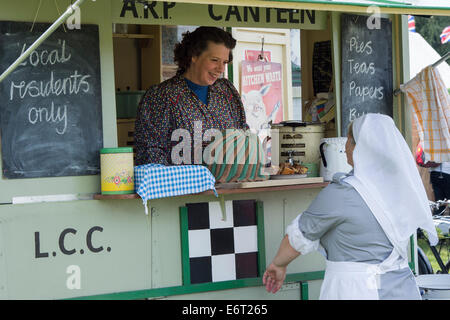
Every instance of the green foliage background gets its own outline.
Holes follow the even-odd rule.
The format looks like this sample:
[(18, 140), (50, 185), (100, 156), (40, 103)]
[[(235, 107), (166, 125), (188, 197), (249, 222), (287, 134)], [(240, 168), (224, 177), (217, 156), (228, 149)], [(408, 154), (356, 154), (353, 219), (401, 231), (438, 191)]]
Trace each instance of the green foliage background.
[(419, 16), (414, 16), (415, 20), (416, 32), (422, 35), (425, 40), (442, 56), (450, 51), (450, 41), (445, 44), (441, 44), (440, 35), (445, 27), (450, 26), (450, 16), (433, 16), (429, 17)]

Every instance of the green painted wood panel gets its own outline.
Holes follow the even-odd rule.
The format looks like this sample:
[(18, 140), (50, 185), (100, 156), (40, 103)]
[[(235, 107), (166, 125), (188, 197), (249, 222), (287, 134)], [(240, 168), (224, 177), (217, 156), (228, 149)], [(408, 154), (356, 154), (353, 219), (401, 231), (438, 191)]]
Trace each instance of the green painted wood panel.
[(4, 268), (0, 268), (0, 297), (7, 299), (54, 299), (143, 289), (151, 287), (151, 244), (150, 219), (145, 215), (142, 202), (138, 200), (118, 201), (100, 201), (92, 200), (67, 202), (18, 205), (2, 205), (0, 220), (0, 251)]
[[(3, 299), (52, 299), (97, 296), (123, 293), (124, 298), (140, 291), (163, 289), (164, 296), (198, 293), (212, 288), (184, 288), (182, 278), (180, 221), (179, 208), (189, 203), (219, 201), (215, 196), (182, 196), (173, 198), (153, 200), (149, 203), (149, 216), (145, 215), (143, 204), (141, 200), (93, 200), (17, 205), (2, 205), (0, 219), (0, 267), (0, 295)], [(253, 199), (263, 202), (266, 257), (266, 265), (274, 257), (283, 236), (286, 223), (309, 205), (321, 188), (278, 192), (225, 195), (225, 200)], [(320, 279), (323, 269), (323, 258), (319, 255), (312, 254), (301, 257), (302, 263), (294, 262), (288, 269), (288, 281), (295, 281), (299, 278), (293, 274), (300, 274), (300, 280)], [(245, 282), (237, 286), (260, 286), (261, 278), (251, 282)], [(235, 285), (228, 286), (224, 283), (212, 290), (233, 289)], [(78, 271), (70, 270), (71, 266), (79, 267)], [(75, 287), (79, 282), (80, 288)]]

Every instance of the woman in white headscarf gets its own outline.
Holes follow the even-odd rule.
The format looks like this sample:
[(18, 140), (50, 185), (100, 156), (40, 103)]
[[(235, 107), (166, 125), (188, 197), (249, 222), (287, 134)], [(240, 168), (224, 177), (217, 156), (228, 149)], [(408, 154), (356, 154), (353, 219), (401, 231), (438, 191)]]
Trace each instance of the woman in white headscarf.
[(286, 234), (276, 256), (263, 275), (263, 281), (267, 291), (275, 293), (279, 290), (285, 279), (287, 265), (301, 254), (306, 254), (315, 250), (321, 251), (326, 257), (326, 269), (319, 299), (421, 299), (415, 279), (408, 265), (407, 247), (410, 237), (420, 228), (427, 230), (431, 244), (437, 244), (437, 235), (432, 219), (425, 190), (414, 162), (413, 156), (404, 139), (389, 116), (378, 114), (367, 114), (351, 122), (346, 147), (347, 162), (354, 168), (349, 174), (339, 173), (334, 176), (332, 183), (322, 190), (306, 211), (296, 217), (286, 229)]

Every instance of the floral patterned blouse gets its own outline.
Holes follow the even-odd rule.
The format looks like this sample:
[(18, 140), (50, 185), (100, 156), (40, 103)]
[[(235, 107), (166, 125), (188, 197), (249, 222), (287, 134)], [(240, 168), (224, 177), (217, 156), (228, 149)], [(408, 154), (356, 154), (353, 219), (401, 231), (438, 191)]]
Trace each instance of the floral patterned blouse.
[[(150, 87), (142, 98), (138, 108), (135, 126), (136, 165), (155, 163), (166, 165), (172, 165), (171, 153), (174, 146), (180, 143), (181, 139), (176, 138), (172, 141), (172, 134), (175, 129), (185, 129), (190, 132), (192, 144), (194, 140), (194, 121), (201, 121), (202, 131), (202, 137), (205, 130), (214, 128), (219, 130), (232, 129), (249, 129), (246, 123), (244, 107), (239, 94), (230, 81), (223, 78), (217, 80), (213, 85), (209, 86), (207, 105), (202, 102), (188, 86), (183, 76), (178, 75), (157, 85)], [(195, 162), (192, 154), (190, 164)]]

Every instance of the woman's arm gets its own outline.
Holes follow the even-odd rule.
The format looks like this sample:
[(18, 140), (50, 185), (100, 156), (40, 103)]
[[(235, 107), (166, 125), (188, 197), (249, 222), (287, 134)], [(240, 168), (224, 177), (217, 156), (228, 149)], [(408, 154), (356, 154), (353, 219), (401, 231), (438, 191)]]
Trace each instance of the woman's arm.
[(283, 239), (277, 254), (270, 265), (267, 268), (263, 276), (263, 284), (265, 285), (268, 292), (276, 293), (282, 286), (286, 276), (286, 269), (288, 264), (301, 254), (291, 246), (289, 242), (288, 235), (286, 235)]

